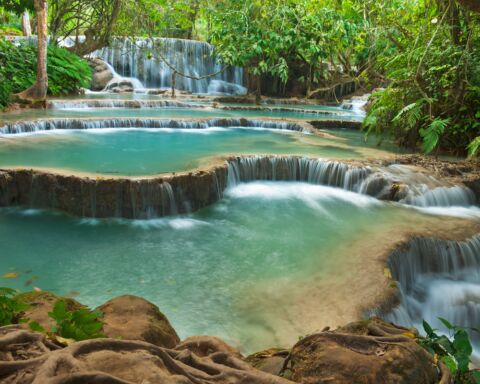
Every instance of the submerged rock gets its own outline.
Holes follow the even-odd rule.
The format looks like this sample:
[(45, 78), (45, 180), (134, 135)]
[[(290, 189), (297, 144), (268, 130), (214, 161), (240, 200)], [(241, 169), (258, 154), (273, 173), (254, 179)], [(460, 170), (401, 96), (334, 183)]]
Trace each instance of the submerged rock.
[(379, 319), (375, 318), (370, 320), (353, 323), (333, 331), (327, 331), (305, 337), (294, 346), (289, 357), (285, 368), (281, 374), (285, 377), (297, 382), (308, 384), (321, 384), (325, 383), (346, 384), (356, 383), (361, 384), (429, 384), (438, 382), (438, 371), (433, 357), (412, 339), (410, 330), (394, 326)]
[(166, 317), (160, 311), (158, 307), (142, 298), (130, 295), (126, 295), (112, 299), (98, 308), (103, 314), (102, 321), (104, 322), (103, 333), (110, 338), (120, 338), (124, 340), (134, 340), (145, 341), (160, 347), (173, 348), (179, 343), (180, 339)]

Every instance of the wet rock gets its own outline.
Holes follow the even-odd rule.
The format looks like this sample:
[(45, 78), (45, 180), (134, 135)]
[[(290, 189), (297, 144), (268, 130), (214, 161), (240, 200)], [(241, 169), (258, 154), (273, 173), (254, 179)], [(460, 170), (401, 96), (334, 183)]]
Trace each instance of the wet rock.
[(397, 327), (378, 319), (353, 323), (332, 332), (324, 332), (308, 336), (297, 343), (292, 349), (286, 369), (282, 372), (283, 376), (297, 382), (308, 384), (321, 384), (325, 383), (348, 384), (354, 383), (363, 384), (429, 384), (438, 382), (438, 372), (432, 356), (416, 343), (414, 339), (406, 336), (409, 330)]
[[(44, 329), (48, 331), (55, 325), (55, 321), (47, 315), (52, 311), (56, 302), (60, 300), (65, 300), (67, 310), (74, 311), (85, 307), (78, 302), (70, 298), (61, 297), (49, 292), (41, 292), (30, 292), (21, 294), (17, 296), (18, 300), (26, 303), (30, 306), (28, 310), (25, 311), (23, 317), (28, 319), (30, 321), (37, 321)], [(23, 326), (28, 327), (25, 323)]]
[(134, 92), (135, 86), (133, 82), (128, 80), (122, 79), (123, 80), (116, 81), (112, 81), (106, 86), (105, 90), (109, 91), (113, 93), (130, 93)]
[(99, 58), (95, 58), (88, 61), (93, 71), (91, 89), (94, 91), (100, 91), (104, 89), (107, 85), (114, 77), (114, 73), (109, 65)]
[(161, 313), (157, 306), (139, 297), (129, 295), (125, 295), (112, 299), (98, 308), (103, 313), (102, 320), (104, 322), (103, 333), (110, 338), (120, 338), (124, 340), (138, 340), (145, 341), (158, 346), (172, 348), (176, 346), (180, 340), (177, 334), (169, 322), (165, 315)]
[(76, 216), (101, 218), (112, 217), (137, 218), (141, 219), (166, 216), (175, 213), (181, 213), (192, 212), (209, 205), (219, 200), (227, 182), (227, 168), (225, 164), (213, 167), (205, 172), (193, 172), (167, 176), (134, 180), (133, 179), (93, 178), (61, 175), (31, 170), (16, 170), (0, 171), (0, 206), (24, 205), (33, 208), (40, 208), (56, 209)]

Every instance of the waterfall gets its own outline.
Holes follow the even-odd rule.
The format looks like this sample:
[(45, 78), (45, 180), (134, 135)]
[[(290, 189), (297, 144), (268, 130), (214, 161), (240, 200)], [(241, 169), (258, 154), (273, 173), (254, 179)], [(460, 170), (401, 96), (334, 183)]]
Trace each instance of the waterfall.
[(364, 116), (366, 115), (365, 108), (371, 94), (365, 94), (361, 96), (354, 96), (350, 99), (346, 99), (340, 104), (340, 108), (347, 110), (349, 110), (359, 115)]
[(164, 100), (118, 99), (85, 99), (81, 100), (52, 100), (48, 101), (48, 108), (55, 109), (75, 109), (98, 108), (128, 108), (132, 109), (145, 108), (206, 108), (206, 106), (180, 101), (170, 100)]
[[(480, 235), (478, 235), (466, 241), (445, 241), (429, 238), (415, 238), (410, 241), (407, 246), (394, 251), (390, 256), (388, 263), (393, 278), (397, 281), (400, 299), (400, 304), (384, 317), (395, 323), (406, 326), (415, 326), (422, 329), (422, 320), (424, 319), (438, 329), (445, 330), (437, 318), (442, 317), (457, 325), (469, 328), (478, 327), (480, 323)], [(477, 357), (480, 352), (480, 335), (474, 331), (471, 335), (475, 346)]]
[(116, 128), (140, 128), (147, 129), (168, 128), (191, 129), (204, 129), (212, 127), (237, 127), (288, 130), (304, 132), (308, 132), (308, 128), (296, 123), (243, 119), (215, 119), (194, 121), (162, 119), (119, 118), (121, 119), (102, 119), (98, 120), (86, 119), (55, 119), (47, 120), (25, 121), (8, 124), (0, 128), (0, 134), (10, 134), (29, 133), (43, 131), (67, 129), (93, 129)]
[(210, 84), (215, 81), (211, 86), (211, 90), (227, 94), (244, 94), (247, 90), (242, 86), (243, 80), (243, 69), (236, 67), (228, 67), (222, 72), (223, 66), (216, 60), (213, 46), (205, 42), (190, 40), (167, 38), (137, 38), (135, 39), (114, 39), (111, 45), (93, 53), (92, 56), (98, 57), (109, 63), (120, 76), (137, 78), (146, 88), (171, 88), (172, 69), (159, 58), (158, 52), (173, 66), (180, 72), (193, 76), (199, 77), (220, 72), (213, 77), (200, 80), (195, 80), (176, 75), (176, 88), (193, 93), (208, 93)]
[(368, 167), (359, 167), (340, 162), (290, 156), (291, 157), (272, 156), (268, 157), (258, 156), (251, 156), (249, 157), (239, 157), (228, 160), (228, 186), (234, 186), (241, 182), (245, 182), (257, 180), (268, 180), (299, 181), (323, 185), (338, 187), (352, 191), (359, 191), (366, 180), (371, 171)]
[[(171, 184), (165, 181), (160, 183), (156, 181), (149, 181), (145, 182), (135, 181), (131, 183), (129, 191), (131, 202), (132, 214), (132, 218), (137, 219), (151, 219), (164, 216), (176, 215), (178, 212), (176, 198)], [(117, 205), (119, 201), (117, 198)]]
[(420, 207), (453, 207), (455, 206), (468, 207), (475, 205), (476, 201), (476, 197), (472, 190), (462, 185), (453, 185), (443, 180), (438, 179), (428, 174), (423, 173), (404, 165), (398, 164), (394, 164), (387, 167), (380, 168), (378, 173), (372, 175), (371, 178), (377, 178), (378, 188), (383, 184), (383, 191), (381, 195), (386, 196), (391, 195), (390, 199), (405, 204)]
[(369, 167), (352, 165), (348, 163), (293, 156), (250, 156), (236, 158), (228, 162), (228, 180), (230, 186), (243, 182), (258, 180), (270, 180), (299, 181), (336, 187), (385, 200), (396, 201), (403, 204), (421, 207), (449, 207), (456, 206), (469, 207), (475, 204), (476, 200), (474, 192), (465, 186), (442, 186), (442, 181), (398, 165), (374, 169)]
[(407, 197), (401, 200), (402, 203), (423, 207), (439, 207), (462, 206), (471, 206), (475, 204), (475, 195), (469, 188), (460, 186), (454, 186), (450, 187), (439, 187), (431, 189), (424, 187), (421, 193), (415, 194), (411, 190)]

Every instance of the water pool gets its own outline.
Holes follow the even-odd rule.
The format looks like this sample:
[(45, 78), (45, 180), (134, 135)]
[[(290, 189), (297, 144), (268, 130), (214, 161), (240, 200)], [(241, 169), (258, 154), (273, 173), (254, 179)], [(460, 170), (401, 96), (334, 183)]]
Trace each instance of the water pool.
[(102, 128), (83, 130), (55, 130), (36, 133), (0, 136), (0, 167), (31, 167), (55, 169), (101, 174), (137, 176), (190, 170), (207, 163), (212, 157), (233, 154), (292, 154), (337, 159), (352, 159), (366, 157), (386, 157), (397, 149), (393, 146), (383, 149), (376, 148), (373, 141), (364, 143), (359, 133), (344, 137), (308, 135), (298, 132), (252, 128), (160, 129), (108, 129)]
[(160, 306), (182, 337), (198, 334), (217, 335), (249, 352), (273, 346), (287, 346), (306, 333), (355, 319), (360, 306), (382, 291), (383, 263), (376, 259), (376, 255), (385, 251), (402, 232), (445, 225), (445, 220), (419, 213), (412, 209), (380, 202), (375, 199), (338, 189), (300, 183), (272, 182), (255, 182), (230, 188), (222, 201), (195, 214), (165, 219), (143, 221), (79, 219), (47, 212), (16, 209), (0, 209), (0, 241), (2, 248), (0, 263), (0, 275), (10, 272), (19, 273), (16, 279), (0, 278), (0, 284), (26, 290), (35, 286), (64, 295), (77, 291), (79, 301), (94, 307), (115, 296), (128, 293), (142, 296)]

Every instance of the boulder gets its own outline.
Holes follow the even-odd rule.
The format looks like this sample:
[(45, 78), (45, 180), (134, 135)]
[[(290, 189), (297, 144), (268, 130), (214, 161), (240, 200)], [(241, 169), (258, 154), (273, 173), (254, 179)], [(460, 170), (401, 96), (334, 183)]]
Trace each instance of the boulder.
[(94, 91), (100, 91), (104, 89), (107, 85), (114, 77), (115, 73), (109, 65), (99, 58), (95, 58), (88, 61), (93, 71), (91, 89)]
[(348, 384), (428, 384), (437, 383), (439, 378), (437, 367), (432, 356), (415, 342), (412, 331), (407, 329), (394, 326), (379, 319), (375, 318), (371, 320), (353, 323), (333, 331), (327, 331), (305, 337), (296, 344), (292, 350), (282, 376), (296, 382), (307, 384), (321, 384), (325, 383)]
[[(84, 306), (78, 302), (70, 298), (61, 297), (49, 292), (40, 291), (42, 292), (30, 292), (21, 294), (17, 296), (18, 300), (26, 303), (30, 306), (28, 310), (25, 311), (23, 317), (28, 319), (29, 322), (34, 321), (39, 323), (44, 329), (48, 331), (55, 325), (55, 321), (48, 316), (48, 313), (52, 311), (55, 304), (58, 300), (65, 300), (67, 305), (68, 310), (72, 311), (84, 308)], [(27, 324), (21, 324), (26, 327), (27, 327)]]
[(121, 78), (117, 81), (111, 81), (106, 85), (105, 90), (109, 91), (113, 93), (130, 93), (134, 92), (135, 86), (133, 82), (132, 81)]
[(103, 313), (102, 320), (104, 324), (102, 333), (111, 338), (119, 338), (125, 340), (136, 340), (145, 341), (158, 346), (172, 348), (176, 346), (180, 340), (177, 334), (166, 317), (160, 311), (158, 307), (142, 298), (130, 295), (126, 295), (112, 299), (98, 308)]

